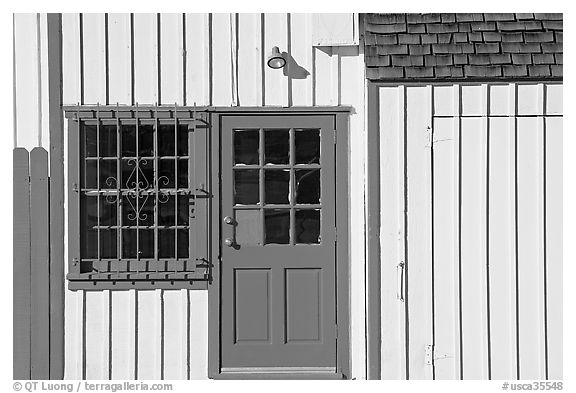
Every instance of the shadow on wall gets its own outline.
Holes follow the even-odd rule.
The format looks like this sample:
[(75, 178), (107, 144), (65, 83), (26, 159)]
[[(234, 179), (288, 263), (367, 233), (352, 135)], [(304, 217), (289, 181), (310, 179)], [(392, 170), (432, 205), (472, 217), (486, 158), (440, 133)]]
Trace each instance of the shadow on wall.
[(309, 71), (299, 65), (290, 54), (286, 52), (282, 52), (282, 55), (286, 61), (286, 65), (283, 69), (283, 75), (294, 79), (306, 79), (310, 75)]

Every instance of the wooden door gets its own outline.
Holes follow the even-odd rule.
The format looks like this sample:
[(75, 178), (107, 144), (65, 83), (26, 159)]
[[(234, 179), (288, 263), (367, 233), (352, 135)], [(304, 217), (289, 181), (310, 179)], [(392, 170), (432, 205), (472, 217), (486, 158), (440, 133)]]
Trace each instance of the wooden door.
[(287, 373), (336, 372), (336, 284), (335, 169), (334, 116), (237, 116), (223, 117), (221, 131), (221, 243), (221, 372)]

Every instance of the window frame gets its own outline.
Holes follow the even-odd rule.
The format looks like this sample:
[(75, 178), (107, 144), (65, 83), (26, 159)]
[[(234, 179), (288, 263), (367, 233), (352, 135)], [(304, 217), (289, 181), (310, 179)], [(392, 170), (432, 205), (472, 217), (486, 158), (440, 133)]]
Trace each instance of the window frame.
[[(78, 106), (64, 108), (64, 114), (68, 122), (68, 268), (67, 280), (69, 290), (141, 289), (207, 289), (212, 277), (212, 258), (208, 235), (208, 222), (212, 205), (210, 167), (210, 117), (205, 108), (195, 107), (184, 107), (132, 106), (128, 107), (110, 106)], [(188, 160), (189, 160), (188, 191), (195, 199), (195, 218), (190, 218), (189, 228), (190, 234), (189, 251), (188, 258), (177, 258), (177, 254), (172, 258), (121, 258), (119, 254), (114, 258), (98, 258), (94, 261), (99, 268), (104, 268), (104, 272), (81, 272), (81, 192), (81, 177), (82, 161), (81, 124), (116, 124), (117, 128), (122, 123), (154, 124), (155, 130), (161, 122), (176, 122), (188, 124), (195, 143), (189, 145)], [(169, 261), (177, 268), (168, 271)], [(157, 144), (153, 143), (155, 147), (154, 158), (158, 157)], [(122, 161), (122, 157), (116, 156), (116, 162)], [(194, 266), (190, 267), (190, 261), (195, 259)], [(207, 229), (195, 231), (195, 227)], [(93, 262), (95, 258), (85, 258)], [(121, 212), (116, 211), (117, 218)]]

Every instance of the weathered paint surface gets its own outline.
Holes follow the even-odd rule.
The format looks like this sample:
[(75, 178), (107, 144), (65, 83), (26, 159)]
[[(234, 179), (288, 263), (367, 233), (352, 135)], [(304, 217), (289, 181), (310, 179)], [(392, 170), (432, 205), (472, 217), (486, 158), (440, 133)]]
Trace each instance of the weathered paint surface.
[[(384, 86), (379, 88), (381, 155), (382, 343), (382, 379), (556, 379), (562, 377), (562, 84), (535, 83), (512, 84), (463, 84)], [(434, 345), (434, 365), (426, 364), (426, 345)], [(406, 263), (405, 276), (399, 276), (397, 265), (402, 261)], [(395, 295), (405, 286), (403, 303)]]
[[(63, 101), (64, 105), (91, 104), (129, 105), (133, 104), (247, 106), (277, 106), (348, 105), (355, 108), (350, 120), (350, 140), (351, 228), (364, 228), (364, 59), (357, 45), (357, 17), (352, 15), (262, 14), (62, 14), (63, 76)], [(207, 291), (66, 291), (65, 316), (65, 378), (126, 379), (182, 378), (199, 379), (207, 377), (208, 337), (208, 312)], [(48, 130), (42, 125), (44, 102), (42, 86), (46, 63), (41, 60), (46, 31), (42, 24), (45, 15), (30, 14), (15, 16), (16, 120), (15, 145), (30, 148), (48, 142)], [(364, 231), (354, 230), (351, 234), (351, 342), (353, 377), (365, 378), (365, 298)], [(265, 65), (265, 60), (273, 45), (290, 54), (289, 67), (283, 70), (272, 70)], [(333, 47), (313, 47), (313, 38), (323, 45), (356, 45)], [(340, 26), (330, 37), (330, 24)]]

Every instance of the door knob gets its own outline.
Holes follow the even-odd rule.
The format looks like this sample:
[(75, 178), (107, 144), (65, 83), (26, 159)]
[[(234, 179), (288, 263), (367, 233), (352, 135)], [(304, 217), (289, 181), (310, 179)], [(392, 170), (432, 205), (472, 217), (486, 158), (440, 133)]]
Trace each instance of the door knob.
[(230, 238), (226, 238), (224, 241), (224, 244), (228, 247), (233, 247), (234, 245), (234, 240)]
[(231, 216), (226, 216), (224, 219), (224, 223), (229, 224), (227, 225), (231, 225), (235, 224), (235, 222), (234, 218), (230, 217)]

